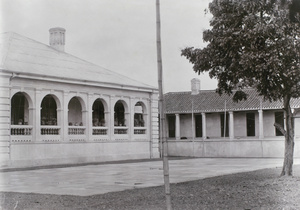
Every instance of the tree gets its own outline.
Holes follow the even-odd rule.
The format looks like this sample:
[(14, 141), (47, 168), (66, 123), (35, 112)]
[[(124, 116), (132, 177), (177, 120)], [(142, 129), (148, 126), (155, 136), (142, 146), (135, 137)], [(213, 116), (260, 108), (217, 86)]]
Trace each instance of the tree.
[(211, 28), (203, 32), (203, 39), (208, 43), (206, 47), (202, 49), (189, 47), (182, 50), (182, 55), (186, 57), (193, 65), (193, 70), (198, 73), (205, 72), (209, 72), (210, 77), (218, 80), (217, 93), (234, 94), (233, 99), (236, 101), (246, 99), (247, 95), (242, 90), (249, 87), (255, 88), (267, 101), (279, 100), (283, 101), (284, 110), (286, 114), (286, 130), (278, 124), (274, 125), (281, 130), (285, 136), (285, 148), (283, 168), (281, 175), (292, 175), (293, 156), (294, 146), (294, 133), (293, 114), (291, 110), (290, 102), (292, 98), (296, 98), (300, 96), (300, 31), (299, 0), (213, 0), (209, 5), (209, 10), (213, 16), (210, 22)]

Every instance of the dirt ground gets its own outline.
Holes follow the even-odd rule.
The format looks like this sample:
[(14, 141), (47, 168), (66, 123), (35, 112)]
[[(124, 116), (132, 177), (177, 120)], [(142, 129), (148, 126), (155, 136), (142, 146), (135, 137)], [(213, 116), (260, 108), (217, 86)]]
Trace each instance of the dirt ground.
[[(198, 209), (286, 209), (300, 209), (300, 166), (294, 166), (294, 177), (279, 177), (281, 168), (265, 169), (252, 172), (234, 174), (210, 178), (194, 181), (175, 184), (171, 184), (171, 194), (173, 209), (183, 210)], [(86, 196), (79, 196), (36, 194), (25, 193), (3, 192), (0, 193), (1, 203), (1, 209), (7, 210), (22, 209), (32, 210), (37, 209), (49, 210), (102, 209), (120, 210), (124, 209), (129, 210), (139, 209), (143, 210), (148, 209), (166, 209), (165, 204), (164, 188), (161, 186), (110, 193), (100, 195)]]

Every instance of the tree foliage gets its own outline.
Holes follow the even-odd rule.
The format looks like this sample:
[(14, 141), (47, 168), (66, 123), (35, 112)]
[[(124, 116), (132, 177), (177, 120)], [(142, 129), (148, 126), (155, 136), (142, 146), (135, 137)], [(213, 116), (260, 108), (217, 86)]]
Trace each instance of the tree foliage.
[(182, 50), (182, 55), (186, 57), (193, 65), (194, 71), (199, 73), (204, 72), (209, 72), (210, 77), (218, 79), (218, 85), (217, 92), (220, 94), (225, 93), (232, 94), (234, 89), (236, 89), (233, 99), (236, 101), (246, 99), (247, 95), (243, 91), (244, 88), (251, 87), (255, 88), (265, 99), (271, 100), (282, 100), (286, 115), (286, 130), (278, 124), (273, 125), (281, 130), (285, 136), (285, 148), (283, 169), (281, 175), (292, 175), (293, 156), (294, 146), (294, 128), (293, 115), (290, 105), (291, 98), (296, 98), (300, 96), (300, 0), (214, 0), (209, 5), (209, 10), (213, 16), (210, 22), (211, 28), (203, 32), (203, 40), (209, 43), (204, 49), (197, 49), (190, 47)]
[[(299, 4), (299, 0), (288, 1), (264, 0), (213, 0), (208, 7), (213, 16), (210, 22), (211, 28), (203, 32), (203, 39), (209, 44), (203, 49), (195, 49), (191, 47), (182, 50), (182, 55), (188, 58), (189, 61), (194, 64), (193, 69), (199, 73), (208, 71), (211, 78), (218, 78), (218, 93), (232, 93), (233, 89), (248, 87), (255, 87), (259, 93), (269, 100), (279, 100), (284, 98), (284, 96), (299, 97), (300, 67), (300, 43), (299, 39), (300, 33), (299, 9), (295, 5)], [(246, 97), (239, 91), (239, 95), (235, 95), (235, 99), (240, 100)]]

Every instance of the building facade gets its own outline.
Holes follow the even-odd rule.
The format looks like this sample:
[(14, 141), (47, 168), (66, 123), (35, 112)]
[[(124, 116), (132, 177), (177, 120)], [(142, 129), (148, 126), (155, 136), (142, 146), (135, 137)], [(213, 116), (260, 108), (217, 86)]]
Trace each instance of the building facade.
[(1, 81), (0, 100), (0, 119), (1, 167), (22, 167), (48, 165), (69, 164), (118, 160), (149, 158), (159, 158), (158, 141), (158, 92), (156, 88), (146, 85), (73, 56), (64, 52), (65, 30), (61, 28), (54, 28), (49, 30), (50, 34), (50, 46), (38, 42), (14, 33), (5, 33), (1, 35), (1, 62), (0, 77)]
[[(283, 157), (284, 153), (284, 137), (282, 133), (274, 127), (274, 122), (285, 126), (285, 115), (282, 102), (278, 101), (272, 102), (266, 101), (253, 89), (244, 90), (248, 96), (247, 101), (242, 101), (238, 103), (233, 102), (232, 97), (225, 94), (220, 96), (213, 90), (200, 90), (200, 81), (196, 79), (192, 79), (192, 90), (188, 92), (180, 92), (168, 93), (165, 95), (166, 105), (166, 118), (168, 123), (167, 128), (168, 143), (169, 155), (174, 156), (218, 157)], [(295, 157), (300, 157), (300, 99), (293, 99), (291, 103), (292, 108), (295, 115), (294, 121), (295, 125)]]

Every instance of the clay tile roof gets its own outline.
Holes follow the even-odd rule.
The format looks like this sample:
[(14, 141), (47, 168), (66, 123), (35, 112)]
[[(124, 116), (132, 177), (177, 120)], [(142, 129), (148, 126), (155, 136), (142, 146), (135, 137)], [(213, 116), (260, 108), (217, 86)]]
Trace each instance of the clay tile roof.
[(6, 33), (0, 34), (0, 71), (4, 71), (11, 72), (22, 75), (31, 75), (38, 76), (42, 78), (57, 78), (66, 80), (71, 80), (101, 84), (107, 84), (114, 85), (117, 87), (125, 86), (137, 88), (156, 89), (156, 88), (131, 79), (125, 76), (109, 70), (86, 61), (64, 52), (59, 51), (49, 46), (28, 38), (12, 32), (8, 32)]
[[(191, 95), (191, 92), (172, 92), (165, 94), (165, 99), (166, 113), (191, 113), (193, 108), (193, 113), (210, 112), (223, 112), (225, 109), (225, 100), (226, 102), (226, 111), (235, 111), (258, 110), (262, 105), (262, 109), (283, 109), (283, 103), (279, 101), (272, 102), (263, 100), (263, 97), (258, 95), (258, 93), (253, 89), (248, 89), (243, 91), (248, 95), (247, 100), (241, 101), (237, 103), (232, 100), (233, 95), (224, 94), (220, 96), (215, 90), (205, 90), (201, 91), (196, 95)], [(292, 99), (291, 104), (292, 108), (300, 108), (300, 99)]]

